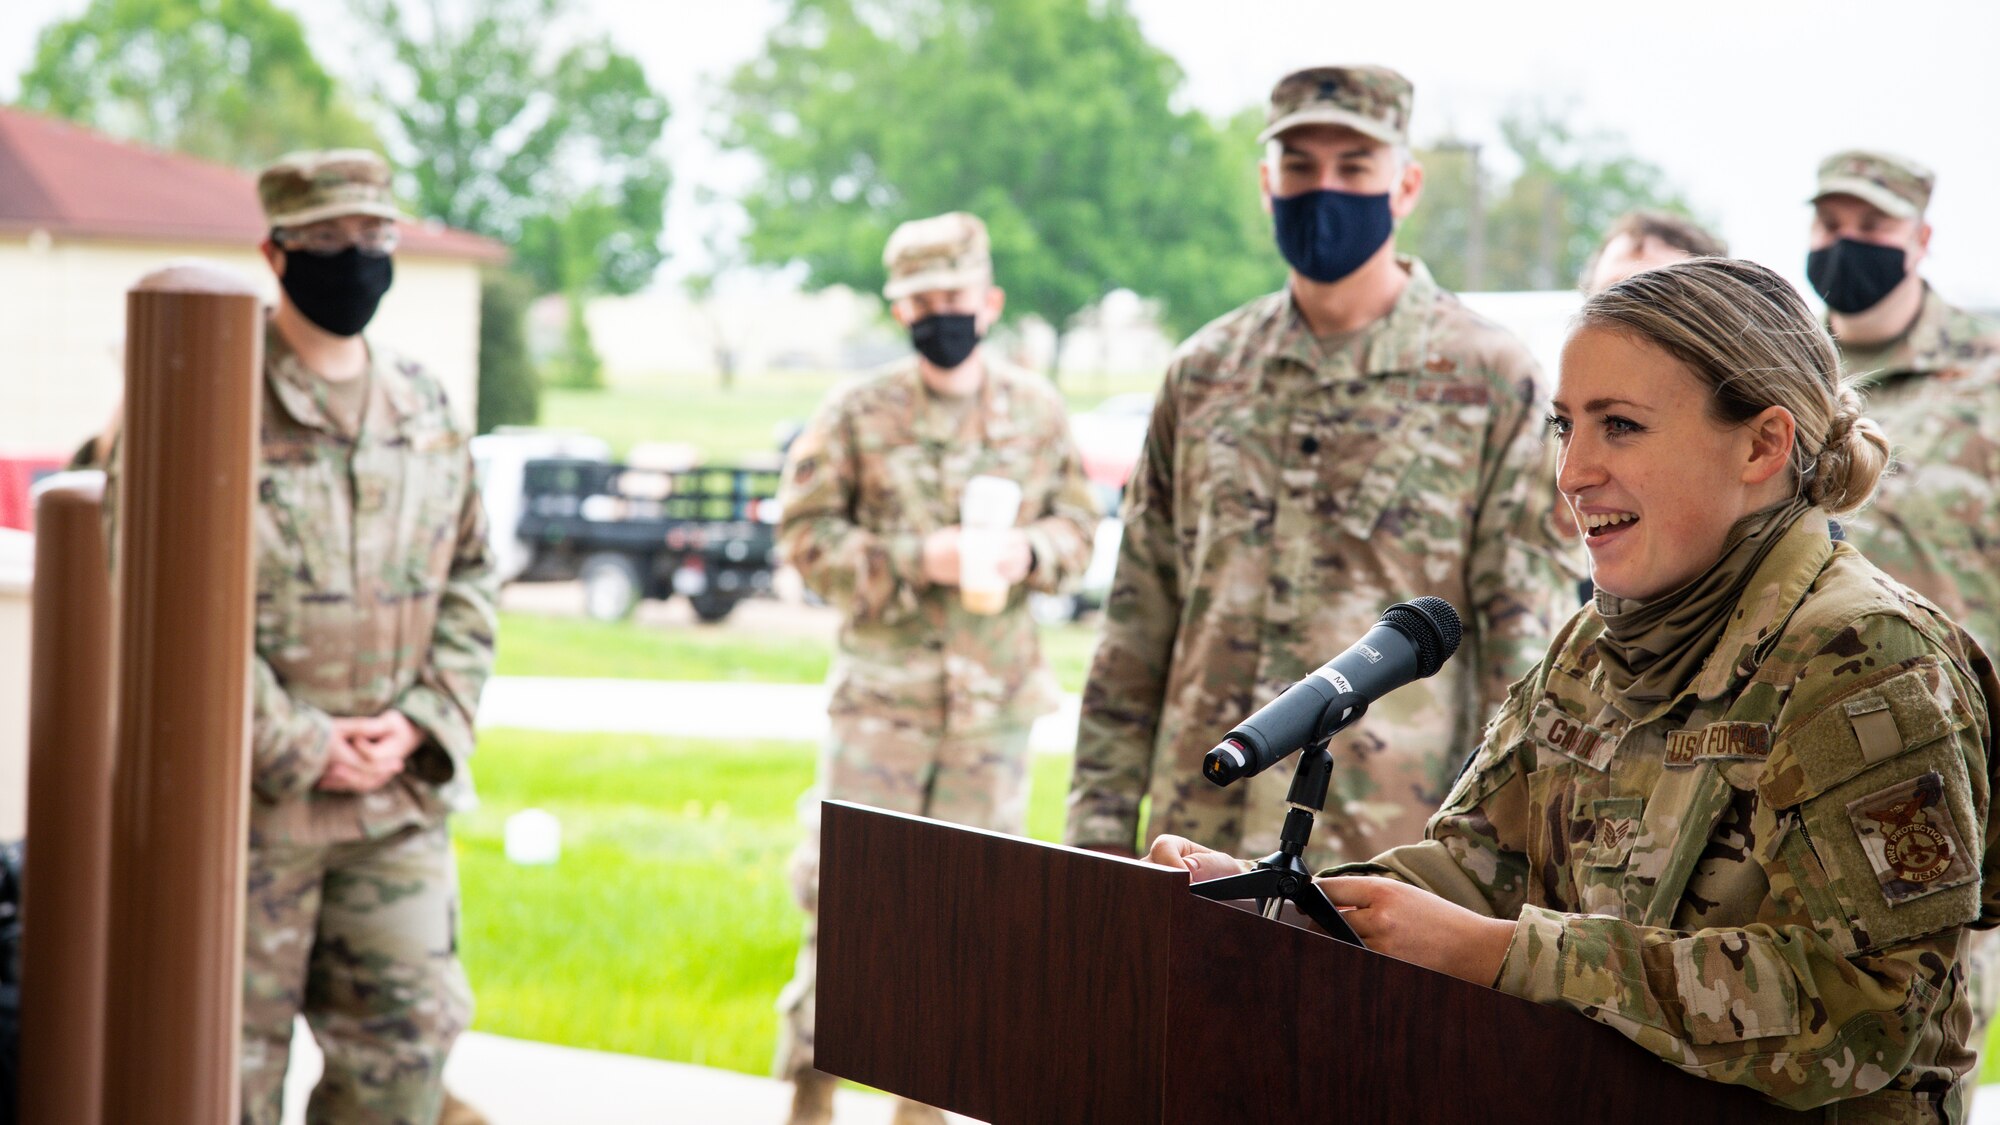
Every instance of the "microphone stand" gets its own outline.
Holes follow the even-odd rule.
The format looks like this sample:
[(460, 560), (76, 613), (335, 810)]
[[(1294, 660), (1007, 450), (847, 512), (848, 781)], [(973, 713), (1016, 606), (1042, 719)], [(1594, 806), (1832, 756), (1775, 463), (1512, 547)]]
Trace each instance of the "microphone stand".
[[(1315, 814), (1324, 808), (1332, 773), (1330, 734), (1302, 750), (1287, 796), (1288, 811), (1282, 826), (1279, 850), (1256, 861), (1252, 870), (1241, 874), (1192, 884), (1193, 894), (1216, 901), (1256, 900), (1259, 914), (1275, 920), (1287, 901), (1330, 936), (1356, 946), (1366, 947), (1313, 880), (1313, 876), (1302, 857), (1309, 839)], [(1327, 728), (1326, 715), (1341, 715), (1349, 724), (1363, 715), (1369, 702), (1356, 692), (1335, 697), (1322, 714), (1320, 729)]]

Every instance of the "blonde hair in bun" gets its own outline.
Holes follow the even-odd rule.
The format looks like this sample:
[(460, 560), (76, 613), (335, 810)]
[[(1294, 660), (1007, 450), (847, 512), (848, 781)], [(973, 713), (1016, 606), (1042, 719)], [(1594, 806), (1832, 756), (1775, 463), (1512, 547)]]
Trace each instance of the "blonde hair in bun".
[(1890, 463), (1891, 451), (1888, 439), (1876, 422), (1862, 413), (1862, 402), (1852, 387), (1843, 382), (1838, 391), (1836, 410), (1821, 443), (1801, 477), (1808, 500), (1832, 513), (1843, 514), (1859, 509), (1871, 499)]
[(1890, 446), (1878, 424), (1863, 415), (1860, 395), (1840, 376), (1838, 352), (1796, 289), (1768, 268), (1741, 259), (1697, 258), (1641, 272), (1588, 298), (1578, 317), (1578, 324), (1634, 333), (1675, 357), (1711, 388), (1710, 414), (1724, 425), (1743, 424), (1773, 405), (1785, 408), (1795, 419), (1796, 431), (1790, 462), (1797, 484), (1809, 501), (1835, 515), (1853, 512), (1868, 503), (1890, 463)]

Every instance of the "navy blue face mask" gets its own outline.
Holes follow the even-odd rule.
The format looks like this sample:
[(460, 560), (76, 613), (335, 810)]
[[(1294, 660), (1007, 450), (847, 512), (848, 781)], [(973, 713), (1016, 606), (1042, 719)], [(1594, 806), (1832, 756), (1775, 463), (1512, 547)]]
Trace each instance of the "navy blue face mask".
[(1276, 242), (1285, 260), (1302, 275), (1323, 284), (1339, 281), (1368, 261), (1391, 237), (1394, 227), (1388, 193), (1368, 195), (1329, 190), (1316, 190), (1271, 199)]

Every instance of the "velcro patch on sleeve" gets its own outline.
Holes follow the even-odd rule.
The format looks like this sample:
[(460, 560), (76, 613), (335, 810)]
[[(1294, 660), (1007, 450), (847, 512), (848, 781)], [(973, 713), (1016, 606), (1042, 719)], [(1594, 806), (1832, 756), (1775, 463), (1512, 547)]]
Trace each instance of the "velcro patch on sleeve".
[(1955, 827), (1945, 796), (1943, 776), (1934, 770), (1849, 802), (1846, 807), (1857, 837), (1889, 904), (1896, 905), (1972, 881), (1978, 876)]
[(1770, 755), (1772, 744), (1772, 728), (1769, 724), (1725, 720), (1698, 728), (1668, 732), (1664, 763), (1670, 767), (1688, 767), (1705, 760), (1762, 760)]
[(1530, 733), (1536, 741), (1557, 752), (1601, 772), (1606, 769), (1616, 748), (1618, 737), (1581, 721), (1547, 699), (1538, 704), (1530, 724)]
[(1775, 808), (1792, 808), (1906, 754), (1918, 752), (1972, 724), (1971, 710), (1957, 695), (1939, 657), (1931, 655), (1878, 672), (1804, 715), (1787, 718), (1778, 728), (1766, 769), (1757, 786), (1763, 799)]
[(1867, 763), (1874, 764), (1895, 756), (1905, 747), (1890, 701), (1880, 696), (1870, 695), (1845, 701), (1842, 706)]

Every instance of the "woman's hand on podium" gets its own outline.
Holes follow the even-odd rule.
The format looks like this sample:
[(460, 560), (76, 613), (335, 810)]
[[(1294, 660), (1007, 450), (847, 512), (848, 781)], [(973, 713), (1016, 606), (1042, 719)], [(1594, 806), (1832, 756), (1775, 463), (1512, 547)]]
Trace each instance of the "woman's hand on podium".
[(1156, 839), (1145, 857), (1147, 862), (1189, 871), (1192, 883), (1242, 873), (1250, 868), (1248, 863), (1185, 838), (1171, 835), (1162, 835)]
[(1497, 979), (1516, 930), (1515, 922), (1480, 915), (1423, 889), (1393, 879), (1362, 876), (1337, 876), (1315, 880), (1367, 948), (1481, 985), (1492, 986)]

